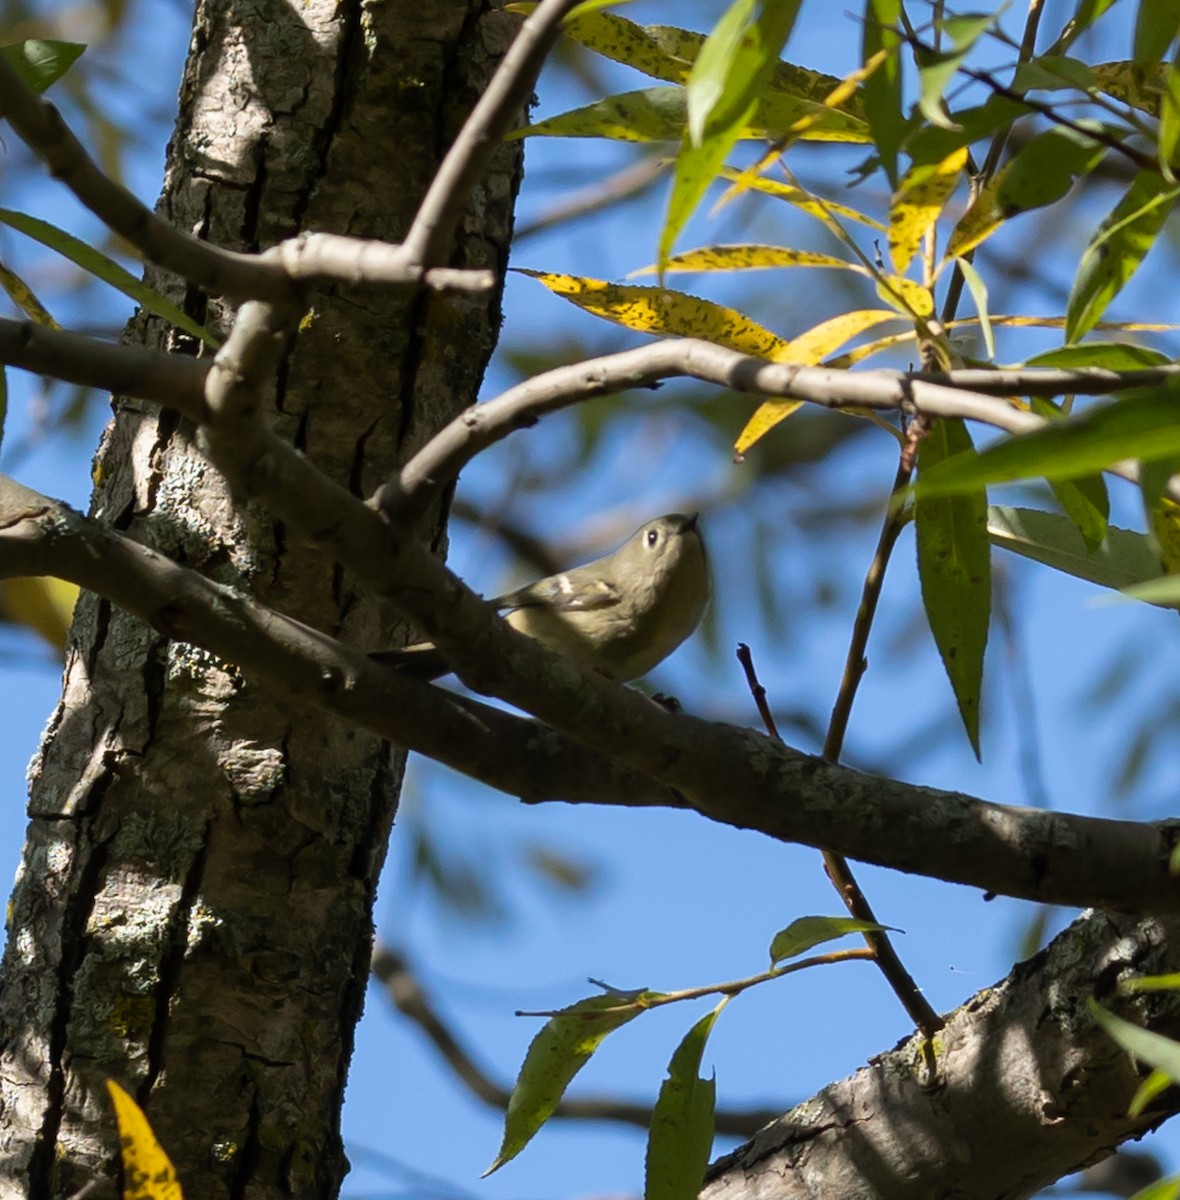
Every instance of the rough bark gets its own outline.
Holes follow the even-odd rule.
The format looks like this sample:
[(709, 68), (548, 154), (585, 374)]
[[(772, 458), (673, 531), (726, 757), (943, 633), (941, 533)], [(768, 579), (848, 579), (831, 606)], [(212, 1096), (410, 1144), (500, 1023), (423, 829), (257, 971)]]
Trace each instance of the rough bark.
[(700, 1200), (810, 1200), (821, 1196), (846, 1200), (909, 1200), (916, 1197), (954, 1197), (958, 1200), (1010, 1200), (1031, 1195), (1066, 1174), (1107, 1157), (1123, 1141), (1143, 1135), (1177, 1110), (1180, 1099), (1171, 1088), (1138, 1117), (1126, 1111), (1146, 1072), (1098, 1026), (1087, 1006), (1094, 996), (1126, 1017), (1173, 1038), (1180, 1029), (1180, 1009), (1174, 992), (1144, 993), (1132, 1001), (1116, 999), (1116, 983), (1129, 975), (1166, 973), (1177, 969), (1180, 926), (1174, 918), (1142, 921), (1095, 912), (1084, 915), (1037, 956), (1016, 966), (1005, 980), (980, 992), (952, 1014), (928, 1048), (917, 1035), (783, 1115), (742, 1147), (713, 1164)]
[[(396, 800), (403, 759), (381, 738), (247, 684), (232, 666), (162, 636), (91, 595), (79, 605), (61, 700), (33, 767), (29, 834), (11, 911), (2, 996), (0, 1195), (65, 1195), (112, 1174), (111, 1124), (101, 1080), (112, 1075), (137, 1095), (180, 1170), (187, 1196), (333, 1196), (345, 1169), (337, 1117), (370, 954), (372, 897)], [(444, 150), (515, 28), (517, 19), (467, 0), (229, 4), (211, 0), (198, 8), (160, 209), (178, 226), (229, 248), (257, 250), (304, 229), (398, 239)], [(274, 426), (337, 481), (364, 494), (473, 398), (498, 325), (498, 301), (434, 295), (403, 300), (335, 288), (317, 296), (276, 384)], [(380, 645), (391, 633), (383, 613), (324, 555), (293, 543), (263, 510), (236, 504), (181, 420), (145, 404), (120, 403), (96, 457), (94, 512), (122, 531), (355, 645)], [(456, 245), (455, 263), (503, 268), (520, 159), (506, 149), (474, 198)], [(158, 279), (196, 315), (224, 329), (225, 309)], [(159, 345), (161, 330), (142, 319), (131, 336)]]

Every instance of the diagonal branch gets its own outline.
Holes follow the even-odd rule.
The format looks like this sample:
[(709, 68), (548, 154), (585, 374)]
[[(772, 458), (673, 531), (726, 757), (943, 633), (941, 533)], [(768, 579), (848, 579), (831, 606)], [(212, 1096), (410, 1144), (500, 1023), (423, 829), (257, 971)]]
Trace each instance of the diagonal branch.
[(1106, 908), (1133, 913), (1180, 912), (1180, 891), (1167, 867), (1177, 833), (1175, 824), (1152, 825), (1002, 806), (966, 796), (874, 777), (811, 757), (748, 730), (669, 712), (637, 693), (595, 678), (507, 629), (522, 674), (539, 694), (552, 661), (548, 690), (573, 688), (591, 733), (571, 735), (403, 677), (333, 640), (104, 527), (53, 501), (0, 476), (0, 576), (53, 574), (97, 592), (176, 640), (201, 646), (259, 679), (525, 800), (691, 807), (710, 819), (782, 840), (833, 849), (852, 858), (1038, 902)]

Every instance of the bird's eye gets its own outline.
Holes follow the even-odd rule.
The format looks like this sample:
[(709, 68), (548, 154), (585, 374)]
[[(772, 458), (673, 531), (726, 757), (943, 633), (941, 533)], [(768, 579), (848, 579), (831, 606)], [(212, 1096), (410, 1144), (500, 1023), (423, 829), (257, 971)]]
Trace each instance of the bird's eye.
[(657, 530), (653, 528), (648, 531), (646, 537), (646, 543), (649, 548), (653, 547), (659, 542), (659, 534)]

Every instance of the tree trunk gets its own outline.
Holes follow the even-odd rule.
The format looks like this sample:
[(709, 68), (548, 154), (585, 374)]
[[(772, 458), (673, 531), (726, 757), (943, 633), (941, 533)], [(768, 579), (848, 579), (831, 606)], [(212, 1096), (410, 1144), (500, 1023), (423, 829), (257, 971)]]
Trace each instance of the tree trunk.
[[(61, 699), (34, 765), (28, 838), (13, 900), (3, 973), (2, 1196), (70, 1195), (91, 1180), (114, 1181), (113, 1130), (102, 1080), (113, 1076), (137, 1096), (178, 1169), (187, 1197), (334, 1196), (345, 1169), (338, 1112), (369, 967), (372, 898), (396, 802), (404, 756), (378, 737), (245, 683), (233, 667), (161, 636), (88, 593), (77, 612)], [(209, 0), (198, 8), (160, 209), (178, 226), (231, 249), (260, 250), (303, 229), (399, 239), (446, 145), (481, 90), (518, 21), (475, 0), (380, 4)], [(365, 495), (442, 423), (473, 400), (498, 327), (498, 300), (329, 290), (317, 295), (273, 392), (275, 427), (334, 478)], [(390, 620), (321, 553), (287, 541), (282, 527), (254, 505), (238, 505), (199, 452), (185, 423), (146, 404), (118, 403), (96, 459), (94, 512), (121, 530), (320, 629), (367, 647), (391, 638)], [(452, 261), (503, 270), (519, 167), (518, 151), (504, 148), (473, 200)], [(167, 280), (152, 281), (220, 332), (230, 313)], [(167, 336), (155, 320), (136, 319), (131, 336), (158, 345)], [(193, 340), (173, 335), (175, 351), (196, 353)]]

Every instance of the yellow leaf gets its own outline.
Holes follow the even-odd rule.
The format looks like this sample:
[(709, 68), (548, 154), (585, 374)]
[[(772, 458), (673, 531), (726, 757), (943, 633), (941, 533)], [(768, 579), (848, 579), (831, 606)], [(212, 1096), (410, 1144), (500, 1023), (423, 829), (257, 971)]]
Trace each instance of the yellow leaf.
[(818, 198), (804, 189), (787, 183), (768, 179), (751, 171), (738, 171), (732, 168), (725, 168), (721, 173), (723, 177), (734, 182), (739, 191), (749, 188), (785, 201), (829, 225), (833, 215), (880, 230), (886, 227), (879, 221), (846, 206)]
[(31, 628), (58, 650), (64, 650), (68, 630), (79, 591), (77, 585), (52, 577), (14, 577), (0, 582), (0, 619)]
[(917, 282), (899, 275), (882, 275), (877, 286), (877, 294), (884, 302), (891, 305), (899, 312), (919, 320), (932, 317), (934, 312), (934, 300), (930, 290)]
[(0, 262), (0, 286), (23, 312), (35, 323), (58, 331), (62, 327), (41, 303), (30, 287), (21, 277)]
[(885, 322), (902, 319), (897, 312), (890, 310), (855, 310), (823, 321), (790, 341), (791, 350), (790, 361), (811, 365), (816, 364), (851, 339), (867, 329)]
[(182, 1191), (171, 1162), (157, 1141), (145, 1115), (130, 1095), (109, 1078), (106, 1083), (115, 1112), (120, 1138), (124, 1185), (123, 1200), (182, 1200)]
[[(872, 274), (863, 266), (823, 253), (771, 245), (749, 244), (705, 246), (673, 256), (664, 264), (665, 271), (707, 271), (798, 267), (814, 267), (844, 269), (867, 275)], [(655, 272), (658, 268), (653, 265), (632, 273), (636, 276)]]
[(1004, 223), (1005, 215), (998, 201), (999, 192), (1008, 173), (1008, 166), (1004, 166), (984, 187), (953, 230), (945, 253), (948, 259), (967, 254), (989, 237)]
[(899, 273), (905, 273), (923, 239), (932, 228), (956, 189), (967, 160), (968, 150), (963, 145), (938, 163), (914, 165), (900, 183), (890, 208), (889, 245), (894, 269)]
[(775, 361), (790, 361), (790, 343), (733, 309), (680, 292), (662, 288), (615, 284), (591, 278), (518, 269), (519, 272), (538, 280), (555, 293), (593, 314), (635, 330), (672, 336), (700, 338), (741, 352)]
[(771, 429), (800, 408), (803, 402), (798, 400), (769, 400), (760, 405), (743, 429), (734, 445), (735, 455), (743, 455)]

